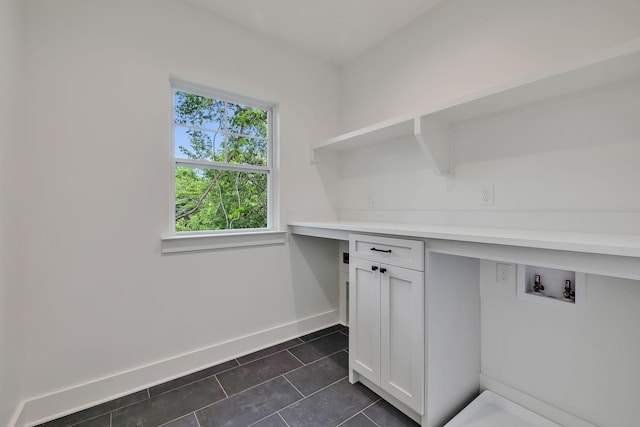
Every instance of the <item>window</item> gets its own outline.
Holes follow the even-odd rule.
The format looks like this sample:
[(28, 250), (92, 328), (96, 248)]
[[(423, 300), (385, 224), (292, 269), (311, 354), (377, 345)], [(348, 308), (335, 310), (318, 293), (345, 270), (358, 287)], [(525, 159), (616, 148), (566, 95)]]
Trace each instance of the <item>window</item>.
[(175, 234), (204, 233), (238, 230), (268, 230), (272, 228), (274, 197), (273, 134), (274, 106), (185, 83), (173, 81), (173, 162), (174, 170), (173, 224)]

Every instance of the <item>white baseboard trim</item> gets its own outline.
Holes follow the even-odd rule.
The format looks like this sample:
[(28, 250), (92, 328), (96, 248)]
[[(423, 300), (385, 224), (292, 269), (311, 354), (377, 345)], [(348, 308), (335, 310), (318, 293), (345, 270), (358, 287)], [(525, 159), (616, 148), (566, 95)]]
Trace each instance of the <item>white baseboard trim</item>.
[(22, 413), (24, 408), (25, 403), (23, 400), (18, 406), (15, 411), (13, 416), (10, 421), (9, 426), (10, 427), (14, 427), (18, 425), (18, 420)]
[(523, 392), (505, 384), (491, 377), (481, 373), (480, 376), (480, 391), (489, 390), (530, 410), (554, 422), (566, 427), (596, 427), (595, 425), (588, 422)]
[(27, 400), (22, 404), (10, 427), (23, 427), (35, 425), (73, 413), (194, 372), (229, 360), (297, 337), (339, 323), (339, 310), (334, 310), (220, 343), (160, 361), (141, 366), (137, 368), (52, 393)]

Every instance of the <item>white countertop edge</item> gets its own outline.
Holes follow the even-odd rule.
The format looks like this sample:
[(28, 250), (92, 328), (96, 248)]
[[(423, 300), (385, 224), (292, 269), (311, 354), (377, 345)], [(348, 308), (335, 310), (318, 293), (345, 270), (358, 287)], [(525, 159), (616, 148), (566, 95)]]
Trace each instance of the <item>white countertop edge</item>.
[(294, 228), (290, 231), (295, 234), (305, 234), (295, 228), (305, 227), (317, 229), (338, 230), (350, 232), (376, 233), (412, 237), (505, 245), (610, 255), (634, 257), (640, 257), (640, 234), (616, 234), (520, 229), (458, 226), (430, 225), (341, 221), (331, 222), (316, 222), (292, 221), (287, 225)]

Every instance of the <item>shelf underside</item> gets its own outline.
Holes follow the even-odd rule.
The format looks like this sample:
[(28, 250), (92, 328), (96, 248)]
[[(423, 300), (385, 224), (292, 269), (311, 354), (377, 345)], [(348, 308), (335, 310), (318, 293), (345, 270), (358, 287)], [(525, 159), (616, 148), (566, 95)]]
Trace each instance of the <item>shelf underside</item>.
[(469, 96), (436, 106), (420, 113), (407, 115), (370, 126), (336, 137), (314, 147), (313, 151), (341, 151), (358, 149), (371, 145), (414, 141), (418, 143), (427, 156), (428, 161), (438, 175), (447, 175), (450, 170), (448, 150), (450, 127), (456, 123), (502, 113), (542, 103), (622, 86), (640, 81), (640, 38), (573, 63), (566, 64), (562, 67), (513, 82), (477, 92)]

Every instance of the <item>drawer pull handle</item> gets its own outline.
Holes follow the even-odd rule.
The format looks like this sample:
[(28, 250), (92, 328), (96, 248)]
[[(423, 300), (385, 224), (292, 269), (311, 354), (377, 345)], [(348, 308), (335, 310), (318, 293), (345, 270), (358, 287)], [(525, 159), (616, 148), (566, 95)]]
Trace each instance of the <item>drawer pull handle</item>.
[(374, 247), (373, 246), (370, 250), (372, 251), (388, 253), (390, 253), (393, 251), (390, 249), (386, 250), (378, 249)]
[(372, 271), (376, 271), (378, 270), (378, 266), (372, 266), (371, 269)]
[(383, 267), (384, 268), (380, 268), (380, 272), (384, 274), (385, 272), (386, 274), (387, 269)]

